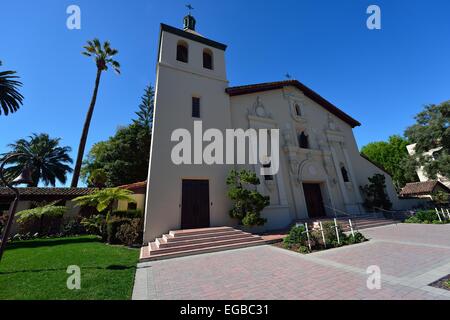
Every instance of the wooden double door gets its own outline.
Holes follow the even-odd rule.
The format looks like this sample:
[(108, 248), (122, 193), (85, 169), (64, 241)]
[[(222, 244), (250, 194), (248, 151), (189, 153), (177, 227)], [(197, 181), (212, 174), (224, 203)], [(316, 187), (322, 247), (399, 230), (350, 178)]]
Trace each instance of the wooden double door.
[(209, 180), (183, 180), (182, 185), (182, 210), (181, 229), (193, 229), (210, 227), (210, 212), (209, 189)]
[(323, 200), (320, 184), (315, 183), (304, 183), (303, 186), (304, 194), (309, 217), (312, 218), (319, 218), (326, 217), (326, 213)]

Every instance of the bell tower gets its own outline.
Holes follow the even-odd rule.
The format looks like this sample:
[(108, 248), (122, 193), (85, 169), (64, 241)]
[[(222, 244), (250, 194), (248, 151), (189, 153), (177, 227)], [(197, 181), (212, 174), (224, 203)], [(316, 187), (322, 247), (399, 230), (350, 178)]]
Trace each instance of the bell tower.
[(190, 30), (195, 31), (196, 21), (194, 17), (190, 14), (186, 16), (185, 15), (183, 22), (183, 28), (185, 31)]
[[(153, 128), (149, 170), (144, 241), (149, 242), (169, 231), (181, 229), (183, 189), (183, 180), (198, 180), (207, 181), (209, 186), (209, 211), (210, 227), (230, 225), (230, 219), (228, 212), (230, 205), (227, 195), (226, 177), (231, 169), (228, 165), (216, 165), (198, 164), (194, 158), (202, 159), (202, 150), (194, 149), (194, 122), (201, 121), (203, 132), (209, 129), (217, 129), (223, 132), (231, 127), (230, 99), (225, 90), (228, 86), (225, 64), (225, 53), (227, 46), (203, 36), (196, 31), (196, 20), (190, 12), (183, 20), (183, 30), (161, 23), (155, 90), (154, 124)], [(180, 141), (172, 141), (172, 134), (179, 129), (185, 129), (192, 135), (191, 164), (175, 164), (171, 157), (173, 148)], [(203, 148), (210, 144), (201, 142)], [(189, 5), (188, 10), (194, 9)]]

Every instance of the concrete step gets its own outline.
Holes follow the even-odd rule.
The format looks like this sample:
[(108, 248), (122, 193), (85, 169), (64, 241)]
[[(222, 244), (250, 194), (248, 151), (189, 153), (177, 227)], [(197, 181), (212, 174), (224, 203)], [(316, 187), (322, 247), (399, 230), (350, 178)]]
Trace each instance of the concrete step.
[(185, 236), (179, 239), (175, 238), (170, 239), (164, 238), (159, 238), (155, 241), (159, 249), (160, 248), (176, 247), (194, 244), (211, 243), (218, 242), (226, 240), (241, 239), (252, 237), (252, 235), (248, 233), (240, 232), (234, 232), (232, 233), (225, 233), (224, 235), (220, 234), (206, 234), (210, 236), (201, 235), (201, 237), (185, 239), (184, 240)]
[(167, 242), (173, 242), (191, 240), (195, 239), (208, 238), (221, 236), (234, 235), (240, 234), (243, 232), (239, 230), (231, 229), (233, 230), (217, 231), (207, 233), (193, 234), (179, 234), (175, 236), (169, 233), (170, 234), (164, 234), (162, 238)]
[(224, 240), (203, 243), (191, 244), (184, 244), (171, 247), (164, 247), (160, 248), (155, 242), (152, 243), (150, 249), (150, 256), (157, 254), (161, 254), (186, 251), (193, 250), (208, 248), (220, 246), (224, 246), (232, 244), (236, 244), (250, 242), (259, 241), (263, 239), (258, 236), (250, 236), (244, 238)]
[(236, 230), (231, 227), (213, 227), (215, 228), (211, 228), (191, 229), (182, 230), (170, 231), (169, 233), (171, 236), (178, 237), (188, 236), (204, 234), (210, 233), (223, 232)]
[(249, 247), (256, 246), (265, 245), (267, 241), (261, 240), (256, 241), (251, 241), (239, 243), (230, 244), (226, 245), (220, 245), (206, 248), (187, 250), (179, 252), (163, 253), (151, 255), (150, 254), (149, 246), (143, 247), (141, 248), (140, 261), (141, 262), (155, 261), (160, 260), (169, 259), (187, 256), (207, 253), (224, 251)]
[(260, 237), (229, 227), (219, 227), (217, 228), (211, 228), (171, 231), (141, 249), (141, 261), (149, 261), (183, 256), (196, 254), (226, 250), (266, 244), (265, 240)]

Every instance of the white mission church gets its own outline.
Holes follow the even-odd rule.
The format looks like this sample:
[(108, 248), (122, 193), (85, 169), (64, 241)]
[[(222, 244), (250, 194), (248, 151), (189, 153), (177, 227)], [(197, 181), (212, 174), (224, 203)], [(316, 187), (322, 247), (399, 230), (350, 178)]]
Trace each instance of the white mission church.
[[(263, 194), (270, 196), (270, 206), (264, 210), (263, 215), (268, 221), (265, 227), (268, 231), (286, 228), (296, 220), (320, 217), (335, 217), (335, 210), (356, 214), (364, 214), (363, 201), (359, 186), (368, 184), (368, 177), (381, 173), (386, 176), (387, 192), (396, 209), (403, 209), (406, 203), (398, 198), (389, 175), (360, 155), (352, 130), (359, 122), (298, 81), (294, 80), (230, 87), (226, 73), (225, 57), (226, 45), (207, 39), (195, 31), (195, 19), (189, 14), (184, 20), (184, 30), (162, 24), (160, 33), (155, 96), (155, 113), (148, 183), (144, 242), (148, 243), (170, 230), (190, 229), (221, 226), (234, 226), (238, 223), (229, 217), (230, 202), (227, 196), (226, 179), (231, 169), (240, 167), (232, 165), (175, 165), (171, 159), (172, 149), (176, 143), (171, 142), (172, 131), (183, 127), (193, 133), (194, 121), (202, 120), (204, 130), (215, 128), (223, 131), (235, 128), (280, 129), (280, 171), (274, 176), (261, 176), (259, 190)], [(259, 164), (249, 167), (259, 174)]]

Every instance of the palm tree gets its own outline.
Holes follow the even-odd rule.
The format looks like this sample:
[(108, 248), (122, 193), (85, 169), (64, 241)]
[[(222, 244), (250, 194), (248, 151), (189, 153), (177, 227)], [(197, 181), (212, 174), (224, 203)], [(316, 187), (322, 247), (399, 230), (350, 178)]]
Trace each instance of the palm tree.
[(60, 138), (53, 139), (47, 134), (34, 134), (27, 140), (23, 138), (8, 146), (12, 149), (9, 153), (1, 155), (7, 157), (9, 154), (16, 153), (22, 154), (14, 159), (11, 166), (5, 169), (6, 177), (14, 177), (19, 175), (25, 167), (31, 168), (32, 174), (33, 186), (36, 187), (41, 180), (46, 186), (50, 185), (55, 186), (57, 180), (63, 184), (67, 182), (67, 173), (72, 172), (72, 168), (68, 165), (73, 162), (69, 155), (71, 148), (67, 146), (63, 147), (59, 146)]
[(102, 72), (107, 70), (110, 65), (116, 73), (120, 74), (120, 64), (112, 58), (118, 53), (118, 50), (111, 48), (109, 41), (104, 42), (103, 47), (98, 39), (95, 39), (87, 42), (87, 46), (83, 46), (85, 50), (82, 54), (89, 57), (93, 57), (95, 60), (97, 68), (97, 72), (94, 90), (90, 105), (88, 110), (83, 129), (79, 145), (77, 157), (72, 180), (71, 187), (77, 187), (80, 175), (80, 172), (88, 134), (91, 120), (96, 102), (98, 90)]
[[(23, 102), (23, 96), (19, 93), (18, 88), (22, 86), (21, 82), (17, 80), (19, 77), (14, 75), (17, 73), (14, 71), (2, 71), (0, 74), (0, 115), (2, 114), (2, 110), (5, 115), (8, 115), (9, 113), (13, 113), (19, 109)], [(0, 67), (2, 63), (0, 60)]]

